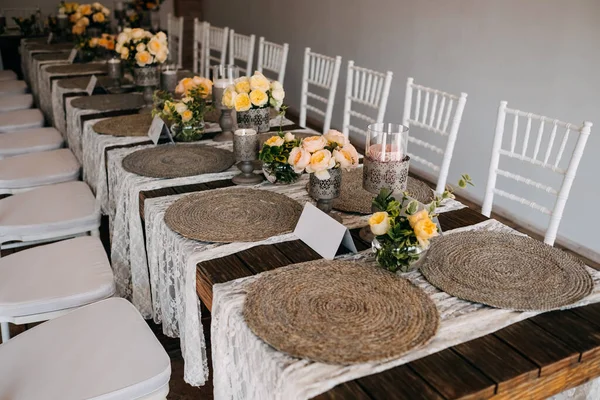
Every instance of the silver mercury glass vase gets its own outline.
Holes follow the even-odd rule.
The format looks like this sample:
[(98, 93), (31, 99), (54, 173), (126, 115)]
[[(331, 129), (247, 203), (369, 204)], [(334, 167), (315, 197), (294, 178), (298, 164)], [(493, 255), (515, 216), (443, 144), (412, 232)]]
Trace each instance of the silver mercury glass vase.
[(335, 168), (328, 171), (330, 175), (329, 179), (319, 179), (313, 172), (309, 176), (309, 183), (308, 188), (309, 194), (313, 199), (317, 200), (317, 208), (324, 212), (341, 223), (341, 219), (339, 216), (330, 214), (333, 207), (333, 200), (340, 196), (342, 184), (342, 172), (341, 168)]

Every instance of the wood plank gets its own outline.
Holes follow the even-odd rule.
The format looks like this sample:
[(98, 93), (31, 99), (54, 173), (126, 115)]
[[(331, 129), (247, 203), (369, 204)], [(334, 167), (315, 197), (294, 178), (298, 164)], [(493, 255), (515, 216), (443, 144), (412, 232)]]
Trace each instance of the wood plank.
[(438, 393), (425, 381), (411, 369), (405, 365), (403, 365), (380, 373), (360, 378), (353, 382), (358, 383), (373, 399), (389, 399), (393, 393), (394, 400), (411, 400), (415, 399), (430, 400), (443, 400), (443, 397)]
[(539, 367), (519, 353), (514, 349), (498, 338), (492, 335), (488, 335), (453, 347), (456, 352), (475, 366), (488, 377), (492, 379), (497, 385), (496, 393), (507, 390), (523, 382), (530, 381), (537, 378), (539, 374)]
[(273, 245), (284, 254), (293, 263), (297, 263), (309, 261), (316, 260), (321, 258), (321, 256), (300, 240), (294, 240), (296, 241), (291, 241), (279, 243)]
[(590, 305), (571, 309), (571, 311), (580, 317), (586, 320), (590, 323), (596, 326), (600, 326), (600, 303)]
[(346, 399), (361, 400), (365, 400), (372, 399), (356, 382), (349, 382), (343, 383), (324, 393), (312, 398), (315, 400), (339, 400)]
[(212, 310), (212, 286), (217, 283), (221, 283), (248, 276), (254, 275), (254, 272), (247, 268), (243, 262), (239, 258), (234, 255), (224, 257), (207, 261), (197, 264), (197, 272), (196, 287), (199, 297), (209, 310)]
[(496, 385), (473, 366), (450, 349), (447, 349), (431, 355), (414, 361), (407, 365), (435, 389), (439, 393), (448, 400), (478, 398), (486, 398), (492, 396), (495, 392)]
[(579, 358), (579, 353), (568, 345), (530, 321), (526, 320), (507, 327), (493, 334), (518, 351), (534, 363), (540, 368), (540, 376), (552, 374), (559, 370), (563, 369), (578, 362)]
[(446, 231), (459, 228), (476, 224), (487, 220), (488, 218), (477, 212), (469, 208), (464, 208), (457, 210), (440, 214), (439, 213), (438, 219), (442, 228), (442, 231)]
[(219, 180), (205, 183), (206, 186), (210, 189), (217, 189), (222, 188), (235, 186), (231, 179), (225, 179), (223, 180)]
[(286, 256), (273, 245), (261, 245), (236, 253), (236, 255), (255, 275), (270, 270), (288, 265), (292, 263)]
[(580, 361), (584, 361), (591, 357), (595, 357), (600, 355), (600, 328), (592, 324), (570, 311), (555, 311), (541, 314), (530, 319), (534, 323), (566, 343), (581, 354)]

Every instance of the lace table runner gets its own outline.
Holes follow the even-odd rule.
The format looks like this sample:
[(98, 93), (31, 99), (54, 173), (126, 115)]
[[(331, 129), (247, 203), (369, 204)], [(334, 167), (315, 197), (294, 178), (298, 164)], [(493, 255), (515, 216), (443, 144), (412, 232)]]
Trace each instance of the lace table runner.
[(39, 71), (42, 65), (46, 65), (67, 64), (68, 62), (67, 57), (68, 59), (69, 52), (63, 52), (59, 53), (44, 53), (40, 55), (34, 55), (31, 59), (31, 70), (29, 71), (30, 81), (29, 85), (32, 92), (37, 103), (39, 104)]
[[(402, 275), (426, 292), (436, 304), (441, 318), (440, 328), (433, 340), (423, 347), (410, 351), (400, 358), (389, 362), (368, 363), (349, 366), (329, 365), (289, 356), (274, 349), (253, 334), (245, 323), (243, 316), (243, 305), (248, 286), (257, 279), (258, 275), (214, 285), (211, 329), (214, 395), (216, 399), (307, 399), (325, 392), (338, 384), (369, 375), (375, 374), (491, 333), (517, 322), (533, 316), (538, 312), (518, 312), (494, 308), (458, 299), (442, 292), (428, 283), (418, 270)], [(495, 220), (489, 220), (478, 224), (454, 230), (446, 233), (476, 230), (489, 230), (519, 233)], [(591, 295), (571, 307), (577, 307), (600, 301), (600, 272), (587, 267), (594, 280), (595, 288)], [(375, 265), (374, 255), (368, 250), (357, 255), (347, 255), (339, 258), (360, 261)]]
[[(148, 255), (148, 269), (150, 273), (150, 289), (144, 289), (148, 298), (151, 290), (153, 317), (157, 323), (162, 323), (163, 331), (167, 336), (180, 337), (185, 366), (184, 379), (189, 383), (196, 386), (203, 385), (208, 376), (208, 369), (206, 363), (204, 338), (200, 321), (200, 310), (199, 301), (196, 291), (196, 263), (222, 257), (256, 246), (294, 240), (298, 239), (291, 233), (274, 237), (258, 242), (222, 244), (199, 242), (185, 238), (169, 229), (165, 224), (163, 219), (165, 210), (175, 201), (185, 195), (177, 195), (146, 200), (144, 209)], [(264, 182), (254, 187), (285, 194), (297, 200), (302, 204), (311, 201), (306, 191), (308, 176), (305, 175), (294, 185), (275, 186)], [(341, 214), (346, 227), (353, 228), (365, 226), (369, 216)], [(448, 199), (443, 207), (438, 208), (438, 212), (444, 212), (465, 207), (456, 201)], [(132, 265), (132, 274), (147, 273), (139, 269)]]

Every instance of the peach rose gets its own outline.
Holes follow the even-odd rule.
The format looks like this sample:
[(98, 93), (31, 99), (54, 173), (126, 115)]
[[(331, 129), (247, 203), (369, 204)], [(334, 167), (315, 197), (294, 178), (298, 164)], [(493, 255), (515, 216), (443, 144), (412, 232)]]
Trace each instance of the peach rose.
[(253, 90), (259, 90), (265, 92), (269, 91), (271, 85), (268, 79), (261, 73), (257, 71), (256, 71), (254, 75), (249, 79), (250, 89)]
[(312, 153), (313, 153), (324, 148), (327, 144), (327, 140), (322, 136), (314, 136), (303, 139), (302, 143), (302, 147), (306, 150)]
[(328, 170), (334, 167), (336, 163), (332, 156), (330, 151), (325, 149), (317, 151), (311, 155), (310, 162), (306, 167), (306, 171), (309, 173), (314, 173), (317, 178), (321, 180), (329, 179), (330, 177)]
[(390, 224), (390, 220), (389, 216), (387, 212), (376, 212), (369, 218), (368, 222), (371, 230), (374, 235), (378, 236), (387, 234), (391, 226)]
[(93, 15), (93, 21), (99, 23), (103, 23), (105, 20), (105, 16), (103, 13), (99, 12)]
[(307, 167), (311, 160), (311, 156), (309, 152), (304, 149), (300, 147), (296, 147), (292, 149), (292, 150), (288, 159), (288, 163), (293, 167), (295, 173), (299, 174), (303, 172), (306, 167)]
[(143, 67), (153, 62), (153, 58), (152, 57), (147, 51), (141, 51), (143, 52), (138, 52), (135, 57), (137, 62), (137, 66)]
[(329, 143), (333, 144), (337, 144), (340, 146), (344, 146), (347, 142), (347, 140), (343, 133), (340, 132), (336, 130), (329, 130), (328, 132), (323, 135), (323, 136)]
[(416, 222), (413, 228), (418, 241), (420, 245), (423, 249), (427, 249), (429, 246), (429, 239), (439, 235), (438, 234), (437, 225), (428, 217), (423, 218)]
[(335, 159), (340, 165), (340, 167), (348, 170), (355, 167), (359, 164), (359, 158), (358, 153), (354, 147), (354, 146), (348, 143), (344, 147), (334, 150), (332, 154)]
[(182, 120), (183, 123), (187, 122), (191, 120), (193, 116), (193, 112), (190, 110), (186, 110), (181, 114)]

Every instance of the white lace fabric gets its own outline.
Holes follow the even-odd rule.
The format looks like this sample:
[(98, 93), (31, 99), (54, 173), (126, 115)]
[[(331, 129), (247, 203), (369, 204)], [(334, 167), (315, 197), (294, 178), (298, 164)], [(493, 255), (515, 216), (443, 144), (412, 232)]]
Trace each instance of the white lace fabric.
[(29, 74), (30, 80), (30, 87), (35, 99), (39, 104), (39, 98), (40, 94), (39, 90), (40, 86), (39, 72), (42, 65), (51, 65), (66, 64), (69, 62), (63, 59), (57, 60), (37, 60), (31, 56), (31, 69)]
[[(254, 335), (246, 325), (242, 312), (248, 286), (257, 279), (258, 275), (214, 285), (211, 330), (214, 395), (216, 399), (307, 399), (323, 393), (341, 383), (381, 372), (440, 351), (447, 348), (491, 333), (517, 322), (533, 316), (538, 312), (519, 312), (494, 308), (458, 299), (436, 289), (417, 270), (402, 275), (427, 293), (435, 303), (440, 315), (441, 322), (438, 333), (427, 345), (410, 351), (397, 360), (380, 363), (367, 363), (349, 366), (330, 365), (292, 357), (276, 350)], [(460, 231), (485, 230), (517, 232), (495, 220), (489, 220), (481, 223), (447, 232), (449, 234)], [(600, 301), (600, 272), (587, 267), (595, 283), (593, 293), (571, 307), (577, 307)], [(374, 256), (369, 250), (356, 255), (348, 255), (341, 258), (375, 264)]]
[(65, 109), (66, 105), (66, 101), (64, 99), (64, 94), (80, 93), (81, 95), (85, 95), (85, 90), (76, 88), (64, 88), (58, 83), (61, 81), (54, 81), (51, 90), (51, 100), (52, 108), (51, 113), (53, 125), (66, 139), (67, 135), (67, 125)]

